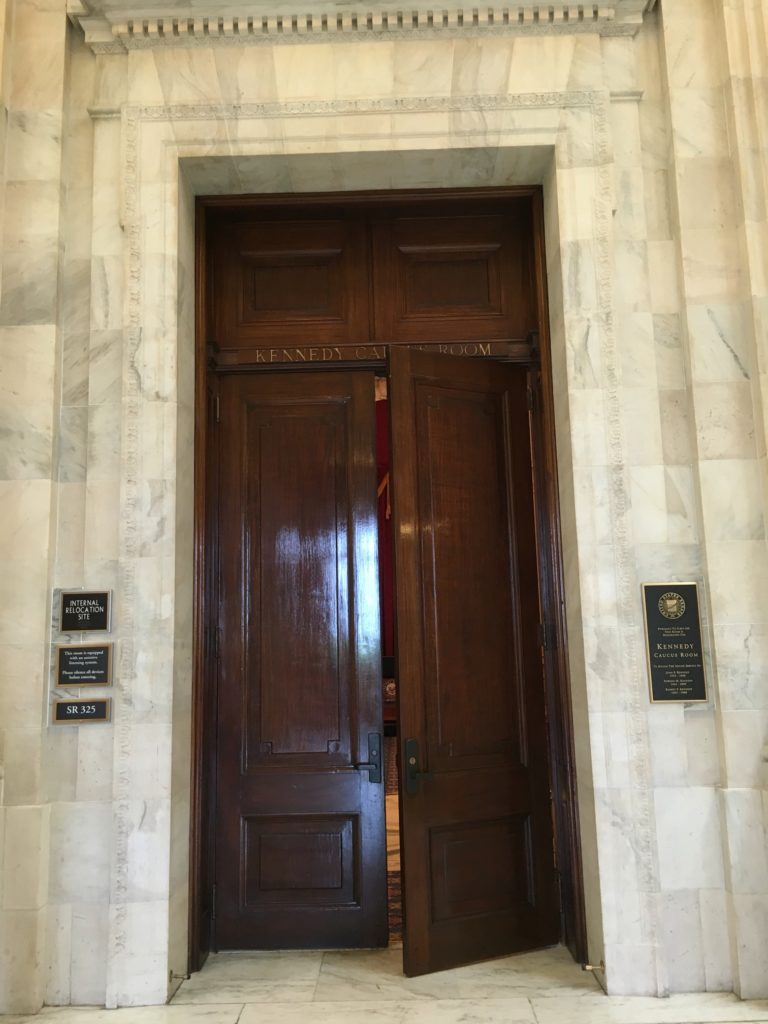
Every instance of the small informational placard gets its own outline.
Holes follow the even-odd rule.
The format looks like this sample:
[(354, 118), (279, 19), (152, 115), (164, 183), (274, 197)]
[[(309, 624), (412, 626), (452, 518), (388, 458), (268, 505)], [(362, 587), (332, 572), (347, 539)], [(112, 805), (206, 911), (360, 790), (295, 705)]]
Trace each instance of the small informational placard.
[(652, 703), (669, 702), (698, 703), (707, 700), (697, 583), (643, 583), (643, 597), (651, 697)]
[(77, 724), (97, 722), (109, 722), (111, 715), (111, 698), (83, 700), (58, 700), (54, 702), (52, 724)]
[(112, 643), (105, 644), (87, 644), (75, 646), (57, 646), (55, 686), (59, 687), (101, 685), (99, 686), (111, 686)]
[(61, 591), (61, 610), (59, 630), (64, 633), (83, 631), (110, 631), (111, 591)]

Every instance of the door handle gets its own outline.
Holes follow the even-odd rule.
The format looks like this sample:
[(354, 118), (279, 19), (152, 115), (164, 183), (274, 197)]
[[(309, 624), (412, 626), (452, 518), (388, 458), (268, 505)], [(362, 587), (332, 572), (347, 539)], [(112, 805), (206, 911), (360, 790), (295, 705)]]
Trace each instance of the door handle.
[(367, 770), (369, 774), (369, 782), (381, 784), (382, 780), (381, 753), (382, 749), (382, 741), (381, 734), (377, 733), (370, 733), (368, 736), (368, 761), (357, 763), (353, 765), (354, 768), (362, 771)]
[(419, 746), (417, 738), (407, 738), (405, 741), (404, 753), (405, 769), (405, 784), (406, 792), (410, 795), (415, 795), (418, 791), (419, 778), (428, 778), (432, 776), (432, 772), (424, 772), (419, 769)]

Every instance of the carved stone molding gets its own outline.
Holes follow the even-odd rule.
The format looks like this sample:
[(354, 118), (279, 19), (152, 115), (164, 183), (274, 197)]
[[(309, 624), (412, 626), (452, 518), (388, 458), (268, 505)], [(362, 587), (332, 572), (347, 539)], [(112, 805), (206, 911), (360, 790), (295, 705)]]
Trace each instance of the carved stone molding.
[[(582, 186), (577, 201), (594, 205), (594, 231), (588, 246), (595, 264), (597, 303), (591, 323), (600, 330), (600, 363), (606, 373), (601, 405), (607, 445), (613, 577), (615, 581), (621, 690), (625, 708), (631, 815), (610, 789), (600, 790), (595, 811), (607, 834), (618, 836), (621, 850), (632, 850), (633, 883), (638, 893), (653, 894), (659, 890), (656, 850), (656, 828), (652, 805), (650, 746), (644, 690), (638, 684), (643, 672), (641, 642), (636, 626), (637, 587), (631, 536), (631, 511), (613, 294), (613, 173), (609, 119), (611, 98), (605, 91), (390, 98), (375, 100), (324, 100), (238, 104), (215, 103), (125, 107), (121, 110), (123, 169), (122, 219), (128, 270), (123, 355), (123, 418), (119, 600), (125, 627), (121, 647), (121, 685), (115, 692), (117, 740), (115, 761), (113, 887), (108, 954), (112, 1005), (118, 1002), (116, 984), (144, 939), (130, 929), (131, 826), (131, 752), (127, 737), (139, 718), (131, 697), (140, 668), (136, 656), (139, 592), (135, 567), (140, 558), (142, 468), (140, 439), (149, 435), (150, 410), (156, 406), (156, 394), (146, 390), (144, 368), (155, 359), (177, 358), (166, 349), (178, 335), (170, 323), (167, 331), (148, 330), (144, 318), (148, 255), (141, 211), (144, 166), (155, 165), (160, 126), (168, 126), (167, 173), (169, 187), (178, 173), (178, 160), (190, 155), (185, 136), (194, 143), (214, 136), (204, 129), (224, 122), (232, 127), (227, 137), (237, 137), (237, 125), (250, 119), (275, 120), (274, 154), (282, 154), (283, 138), (280, 122), (296, 115), (324, 118), (409, 112), (428, 113), (582, 108), (591, 114), (583, 142), (590, 151), (597, 181), (593, 192)], [(178, 202), (171, 186), (164, 236), (153, 240), (152, 249), (176, 258)], [(651, 950), (658, 946), (658, 924), (652, 912), (639, 919), (640, 943)], [(205, 159), (225, 159), (232, 154), (228, 142), (218, 143), (214, 154), (205, 142)], [(353, 152), (355, 137), (351, 132), (339, 144), (338, 153)], [(177, 294), (164, 292), (160, 304), (176, 310)], [(95, 118), (113, 118), (119, 111), (105, 108), (91, 111)], [(261, 135), (253, 154), (264, 155), (265, 138)], [(610, 841), (601, 839), (601, 850), (611, 857)], [(597, 570), (585, 564), (580, 570), (590, 574)], [(166, 652), (170, 658), (173, 648), (172, 637)]]
[(400, 38), (470, 35), (598, 33), (604, 35), (635, 35), (646, 12), (655, 6), (656, 0), (595, 0), (578, 3), (562, 0), (543, 2), (516, 2), (503, 6), (426, 8), (417, 1), (408, 7), (388, 9), (378, 1), (357, 7), (314, 0), (300, 8), (281, 1), (265, 8), (255, 3), (239, 9), (219, 4), (214, 0), (204, 6), (165, 5), (134, 10), (110, 4), (109, 0), (86, 6), (82, 0), (70, 0), (69, 15), (82, 26), (86, 42), (95, 53), (118, 53), (133, 49), (163, 46), (186, 47), (218, 45), (267, 44), (367, 37)]

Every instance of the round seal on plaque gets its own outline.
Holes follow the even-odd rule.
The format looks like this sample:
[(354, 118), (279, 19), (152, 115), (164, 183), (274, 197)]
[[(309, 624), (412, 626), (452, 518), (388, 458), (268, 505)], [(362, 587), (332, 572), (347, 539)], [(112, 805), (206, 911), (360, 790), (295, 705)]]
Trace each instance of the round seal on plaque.
[(665, 618), (672, 619), (678, 619), (684, 614), (686, 607), (685, 601), (681, 595), (675, 592), (667, 592), (662, 595), (658, 602), (658, 607), (660, 612)]

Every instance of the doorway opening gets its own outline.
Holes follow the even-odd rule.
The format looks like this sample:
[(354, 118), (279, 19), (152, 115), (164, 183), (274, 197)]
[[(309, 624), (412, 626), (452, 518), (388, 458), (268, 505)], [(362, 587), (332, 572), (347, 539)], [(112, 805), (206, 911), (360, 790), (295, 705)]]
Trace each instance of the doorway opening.
[(376, 418), (377, 527), (380, 630), (382, 657), (382, 704), (386, 850), (388, 942), (390, 946), (402, 946), (403, 928), (400, 809), (399, 804), (400, 778), (398, 732), (399, 715), (395, 645), (394, 572), (392, 557), (392, 489), (390, 447), (389, 382), (385, 375), (376, 375), (374, 387)]
[(410, 975), (564, 940), (576, 956), (583, 956), (583, 917), (560, 579), (541, 241), (540, 194), (535, 189), (200, 201), (198, 259), (200, 371), (198, 375), (198, 582), (191, 967), (198, 968), (210, 948), (332, 948), (380, 946), (396, 935), (397, 882), (402, 864), (405, 968)]

